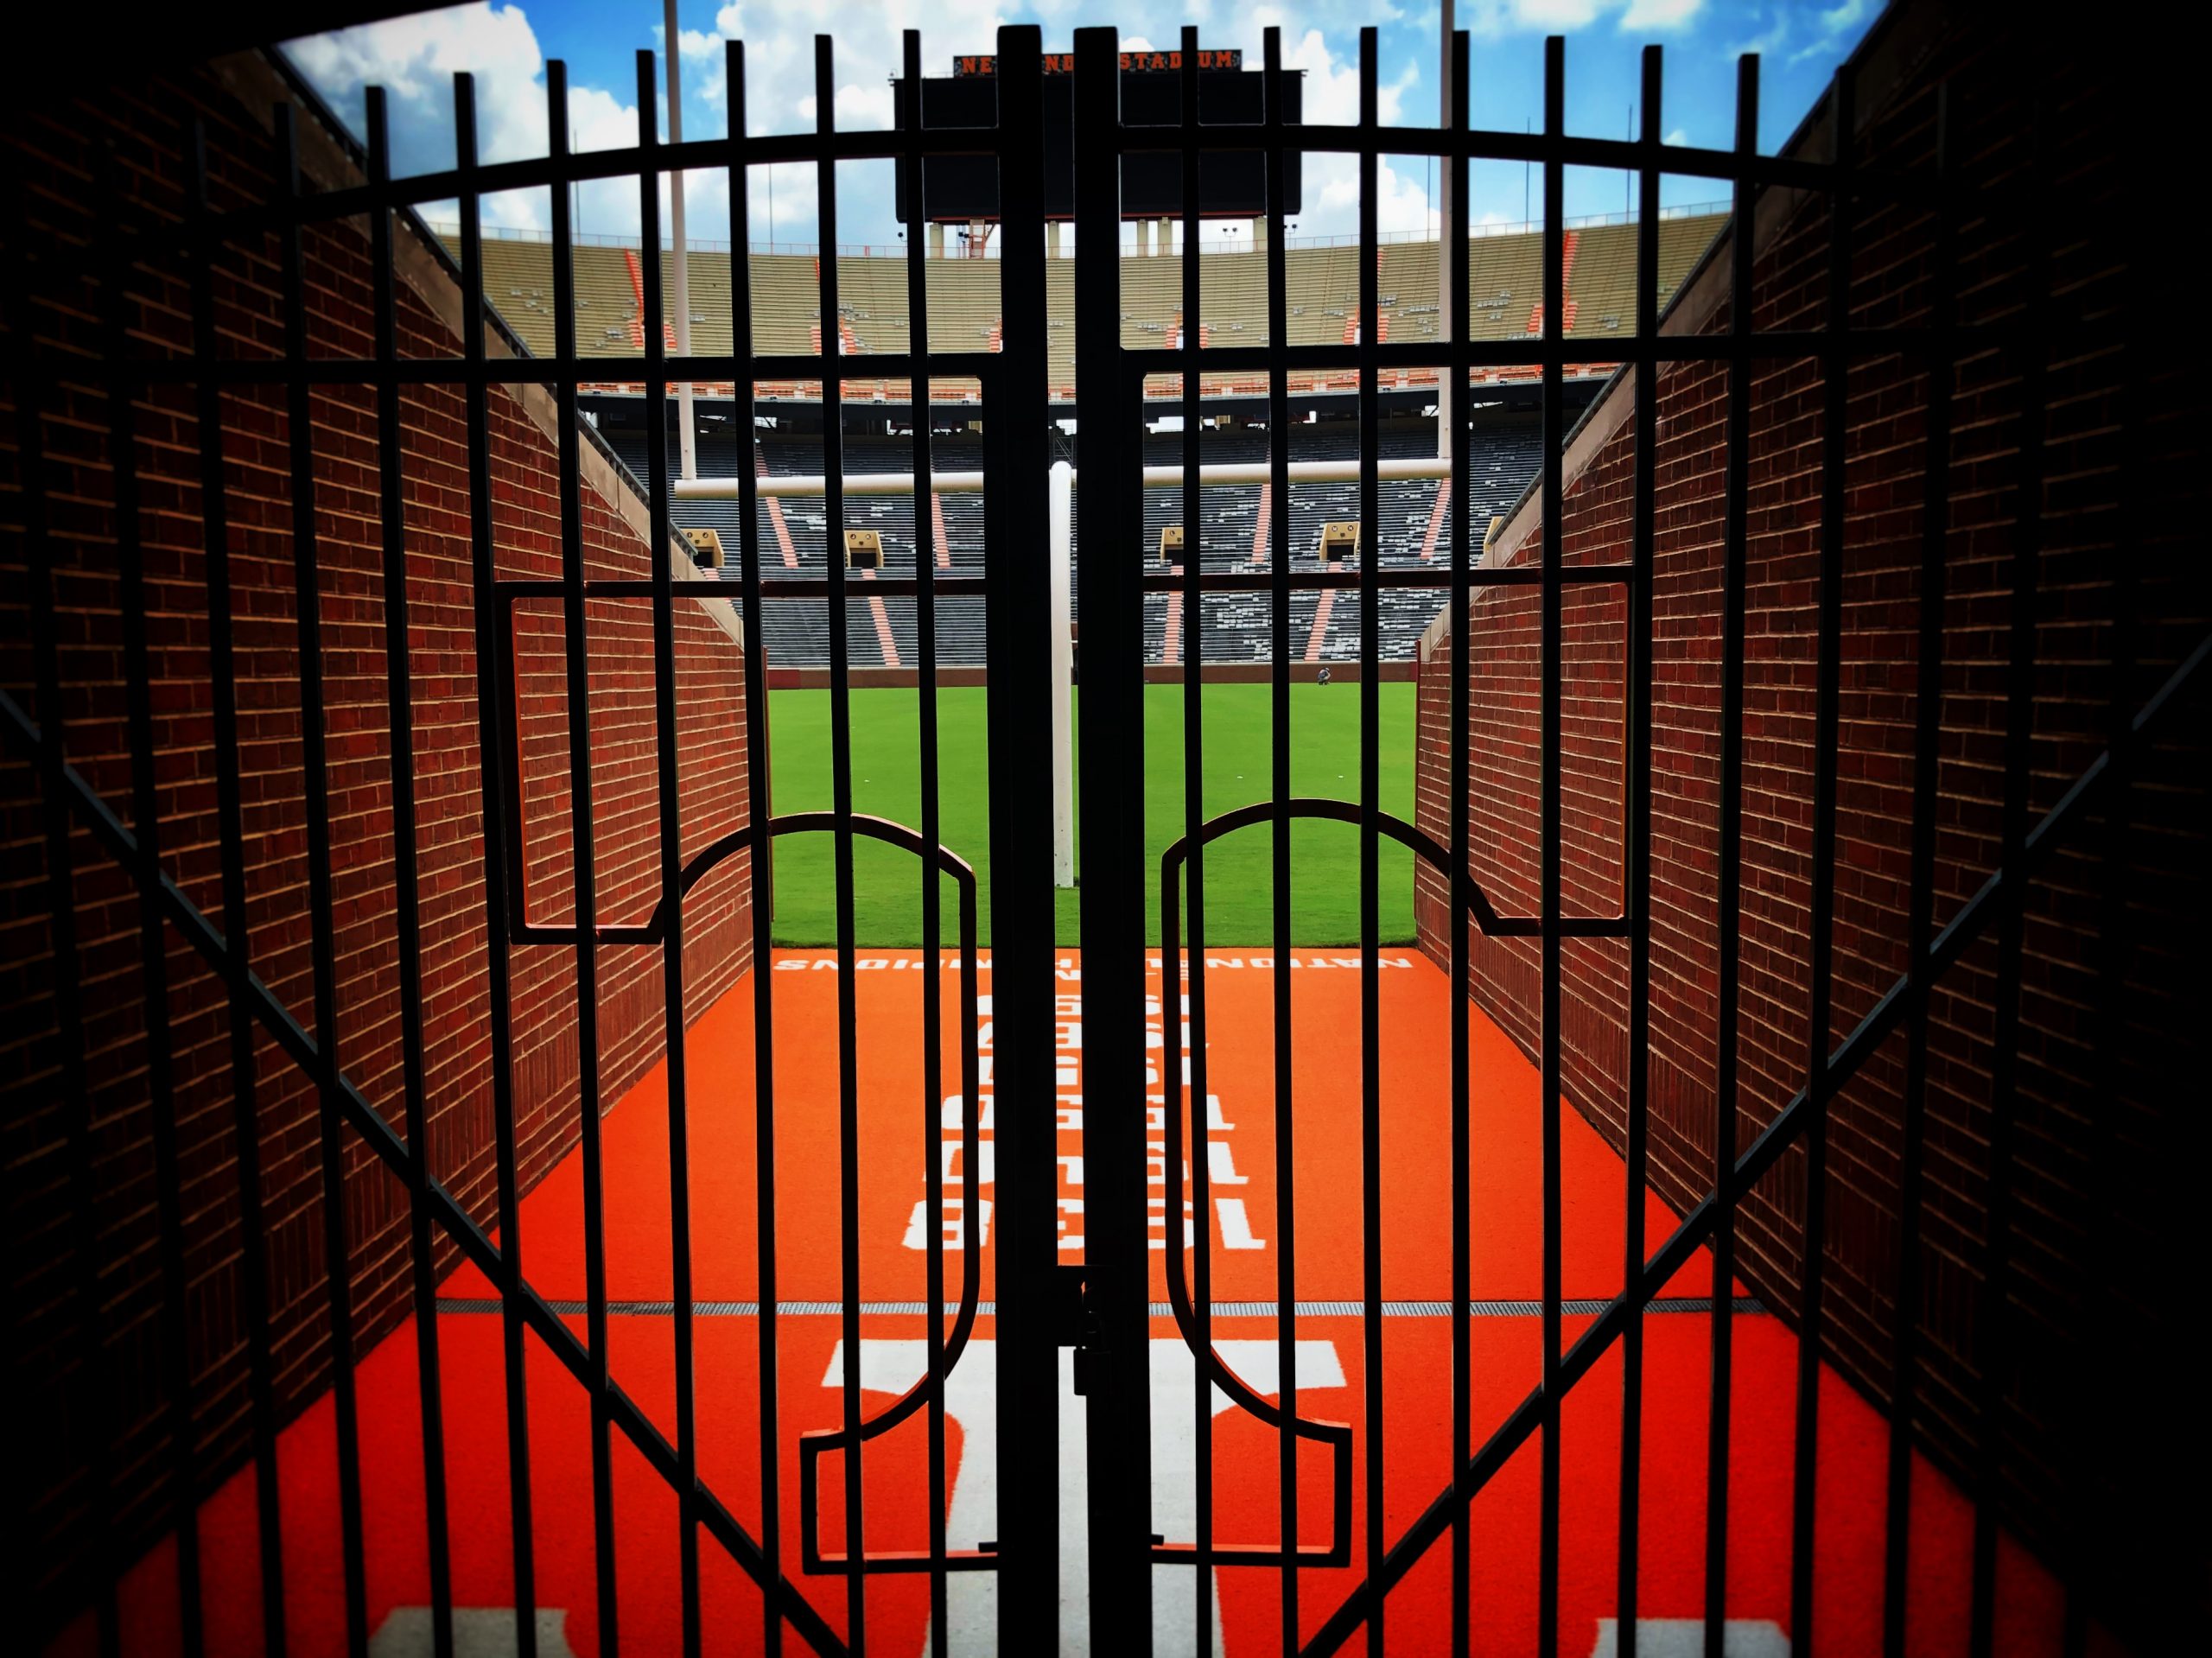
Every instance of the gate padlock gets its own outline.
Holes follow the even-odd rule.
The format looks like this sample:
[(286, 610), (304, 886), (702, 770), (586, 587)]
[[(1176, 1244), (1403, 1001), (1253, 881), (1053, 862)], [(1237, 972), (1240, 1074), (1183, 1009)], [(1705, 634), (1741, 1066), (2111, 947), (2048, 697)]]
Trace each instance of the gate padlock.
[(1057, 1346), (1081, 1347), (1088, 1340), (1093, 1324), (1084, 1290), (1085, 1267), (1078, 1264), (1055, 1264), (1053, 1270), (1053, 1325)]
[(1053, 1318), (1057, 1345), (1072, 1348), (1073, 1392), (1081, 1396), (1089, 1391), (1091, 1351), (1099, 1324), (1088, 1299), (1084, 1286), (1085, 1267), (1079, 1265), (1057, 1264), (1054, 1268), (1054, 1298)]

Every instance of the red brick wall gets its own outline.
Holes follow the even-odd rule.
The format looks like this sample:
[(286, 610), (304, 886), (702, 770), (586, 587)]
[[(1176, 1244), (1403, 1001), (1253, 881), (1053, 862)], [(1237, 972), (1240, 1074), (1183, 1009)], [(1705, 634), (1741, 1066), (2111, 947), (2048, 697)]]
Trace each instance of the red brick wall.
[[(2204, 764), (2201, 694), (2144, 765), (2122, 862), (2128, 950), (2119, 988), (2097, 981), (2098, 934), (2112, 924), (2094, 827), (2033, 885), (2027, 912), (2012, 1270), (2017, 1324), (2003, 1426), (2016, 1521), (2042, 1542), (2063, 1537), (2082, 1425), (2079, 1365), (2103, 1372), (2115, 1407), (2173, 1331), (2183, 1199), (2167, 1159), (2197, 1134), (2171, 1084), (2202, 1074)], [(2193, 461), (2207, 400), (2196, 359), (2069, 343), (2046, 331), (2045, 472), (2038, 499), (2022, 505), (2022, 353), (1984, 345), (1961, 362), (1954, 422), (1936, 918), (1941, 926), (1979, 889), (1999, 857), (2012, 555), (2024, 509), (2041, 519), (2031, 812), (2039, 816), (2101, 750), (2113, 696), (2136, 707), (2203, 635), (2212, 603), (2201, 560), (2203, 486)], [(2123, 86), (2079, 62), (2056, 79), (1990, 30), (1945, 42), (1862, 125), (1867, 165), (1928, 173), (1936, 84), (1949, 80), (1958, 153), (1989, 203), (1960, 226), (1959, 258), (1938, 269), (1922, 211), (1864, 207), (1851, 254), (1852, 316), (1859, 327), (1915, 325), (1943, 282), (1970, 323), (2019, 319), (2032, 291), (2024, 232), (2051, 236), (2052, 316), (2181, 315), (2147, 302), (2179, 276), (2148, 256), (2114, 148)], [(1654, 1187), (1680, 1209), (1710, 1190), (1715, 1131), (1720, 637), (1726, 369), (1675, 363), (1657, 374), (1649, 1132)], [(1739, 1149), (1777, 1115), (1807, 1076), (1812, 752), (1823, 391), (1816, 362), (1764, 359), (1753, 367), (1744, 743)], [(1896, 981), (1905, 963), (1927, 378), (1919, 360), (1856, 359), (1850, 383), (1832, 1047)], [(1938, 985), (1930, 1045), (1923, 1331), (1934, 1353), (1913, 1416), (1928, 1445), (1956, 1469), (1977, 1445), (1975, 1305), (1989, 1204), (1994, 932)], [(1829, 1356), (1877, 1400), (1888, 1398), (1897, 1269), (1903, 1033), (1862, 1069), (1832, 1109), (1826, 1239)], [(1479, 592), (1467, 626), (1472, 873), (1503, 911), (1539, 909), (1540, 607), (1533, 589)], [(1571, 588), (1563, 600), (1563, 912), (1612, 914), (1622, 905), (1625, 589)], [(1617, 1145), (1624, 1138), (1627, 948), (1618, 941), (1567, 941), (1560, 1041), (1567, 1095)], [(1631, 423), (1602, 434), (1638, 389), (1624, 382), (1592, 412), (1594, 451), (1567, 480), (1561, 556), (1572, 565), (1629, 559), (1635, 459)], [(1822, 327), (1829, 231), (1822, 202), (1785, 212), (1758, 255), (1753, 301), (1758, 329)], [(1780, 1312), (1794, 1311), (1803, 1255), (1802, 1147), (1789, 1153), (1741, 1209), (1743, 1276)], [(1542, 1041), (1536, 944), (1467, 934), (1474, 1000), (1534, 1056)], [(1448, 845), (1449, 618), (1433, 631), (1420, 671), (1417, 816)], [(1415, 898), (1421, 943), (1446, 961), (1452, 929), (1440, 877), (1422, 870)], [(2028, 99), (2041, 98), (2048, 143), (2044, 187), (2021, 195)], [(1535, 510), (1508, 524), (1500, 562), (1541, 559)], [(2126, 1429), (2094, 1455), (2105, 1479), (2161, 1429)], [(2126, 1308), (2101, 1352), (2087, 1334), (2101, 1305)], [(2164, 1385), (2152, 1377), (2124, 1407), (2155, 1421)], [(2123, 559), (2137, 587), (2130, 626), (2113, 580)], [(2116, 1502), (2105, 1515), (2133, 1539), (2152, 1528)], [(2151, 1555), (2195, 1547), (2150, 1535)]]
[[(86, 1477), (98, 1435), (109, 1439), (120, 1547), (149, 1532), (166, 1508), (159, 1246), (137, 906), (128, 875), (76, 825), (70, 859), (86, 1019), (79, 1032), (56, 1029), (47, 861), (35, 778), (11, 746), (0, 789), (0, 1032), (8, 1185), (10, 1373), (17, 1383), (24, 1535), (41, 1541), (30, 1579), (58, 1599), (103, 1501)], [(227, 625), (237, 649), (251, 965), (303, 1026), (314, 1024), (288, 421), (281, 391), (241, 386), (224, 397), (222, 442), (235, 601), (229, 621), (210, 615), (193, 388), (167, 384), (134, 393), (165, 867), (205, 913), (221, 912), (208, 637)], [(406, 387), (402, 415), (430, 1168), (484, 1226), (496, 1227), (480, 759), (464, 400), (454, 388)], [(327, 384), (311, 398), (340, 1064), (375, 1107), (404, 1129), (391, 782), (376, 403), (369, 389)], [(264, 130), (212, 76), (194, 76), (0, 127), (0, 155), (26, 194), (26, 233), (5, 255), (32, 291), (7, 322), (49, 356), (97, 349), (106, 295), (67, 273), (67, 251), (99, 230), (98, 159), (111, 148), (131, 197), (118, 216), (173, 219), (181, 207), (183, 124), (207, 119), (218, 210), (264, 200), (273, 150)], [(245, 1333), (227, 1002), (208, 966), (172, 928), (166, 935), (194, 1413), (201, 1468), (234, 1464), (246, 1436)], [(103, 391), (60, 383), (39, 401), (68, 761), (127, 819), (130, 788), (109, 413)], [(255, 1031), (270, 1339), (282, 1407), (302, 1406), (329, 1380), (318, 1111), (306, 1077)], [(659, 893), (651, 607), (643, 601), (594, 602), (589, 618), (592, 767), (601, 921), (641, 919)], [(688, 855), (746, 818), (741, 652), (700, 601), (679, 595), (676, 610), (683, 850)], [(535, 920), (569, 918), (572, 861), (560, 611), (524, 606), (516, 649), (528, 903)], [(575, 1145), (579, 1132), (576, 980), (571, 949), (525, 945), (512, 951), (514, 1126), (525, 1188)], [(494, 391), (489, 413), (496, 562), (502, 577), (557, 576), (560, 551), (556, 448), (517, 395)], [(347, 1134), (346, 1231), (363, 1346), (409, 1312), (404, 1188)], [(600, 953), (601, 1089), (610, 1104), (660, 1058), (664, 992), (659, 950), (616, 947)], [(315, 231), (305, 241), (310, 353), (344, 359), (372, 355), (366, 227), (356, 220)], [(18, 383), (0, 420), (0, 685), (37, 719), (29, 605)], [(749, 966), (749, 869), (739, 858), (705, 881), (687, 905), (686, 1002), (695, 1015)], [(279, 249), (258, 238), (215, 261), (223, 356), (250, 361), (282, 351)], [(61, 1072), (66, 1044), (81, 1051), (92, 1094), (99, 1343), (87, 1351)], [(179, 258), (149, 249), (128, 283), (132, 352), (157, 359), (190, 352), (190, 294)], [(612, 499), (585, 487), (582, 526), (589, 575), (649, 575), (648, 548)], [(401, 353), (454, 356), (453, 334), (414, 287), (400, 287)], [(105, 1421), (92, 1416), (104, 1375), (115, 1401)]]

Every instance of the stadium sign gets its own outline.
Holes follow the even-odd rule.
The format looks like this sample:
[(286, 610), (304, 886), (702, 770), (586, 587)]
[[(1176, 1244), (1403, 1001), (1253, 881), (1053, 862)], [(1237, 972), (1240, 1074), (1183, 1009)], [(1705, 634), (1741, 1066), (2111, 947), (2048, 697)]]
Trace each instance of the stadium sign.
[[(1119, 68), (1124, 73), (1180, 73), (1184, 67), (1183, 54), (1178, 50), (1125, 52), (1119, 54)], [(1203, 71), (1237, 71), (1243, 69), (1242, 48), (1202, 49), (1198, 54), (1198, 67)], [(957, 56), (954, 60), (955, 78), (990, 77), (996, 73), (996, 58), (991, 54)], [(1044, 53), (1042, 61), (1046, 75), (1072, 75), (1076, 59), (1071, 53)]]

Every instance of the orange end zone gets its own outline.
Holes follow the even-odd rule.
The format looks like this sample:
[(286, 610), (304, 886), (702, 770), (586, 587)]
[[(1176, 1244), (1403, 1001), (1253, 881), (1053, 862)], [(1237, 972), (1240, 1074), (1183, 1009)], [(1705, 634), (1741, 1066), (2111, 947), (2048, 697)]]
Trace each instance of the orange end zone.
[[(1387, 1515), (1394, 1535), (1421, 1515), (1449, 1479), (1449, 1248), (1448, 984), (1433, 965), (1409, 949), (1386, 952), (1382, 973)], [(705, 1484), (757, 1539), (761, 1509), (751, 983), (743, 982), (688, 1033), (699, 1467)], [(825, 951), (775, 957), (779, 1488), (784, 1569), (798, 1576), (798, 1437), (840, 1424), (836, 977)], [(924, 1293), (925, 1159), (958, 1184), (958, 974), (946, 970), (945, 1080), (925, 1088), (919, 1059), (920, 953), (874, 951), (860, 957), (862, 1301), (918, 1304)], [(1271, 962), (1224, 950), (1208, 966), (1212, 1256), (1218, 1346), (1260, 1392), (1275, 1387)], [(1478, 1445), (1540, 1376), (1543, 1177), (1537, 1072), (1478, 1012), (1471, 1017), (1475, 1388), (1470, 1419)], [(1300, 1304), (1355, 1301), (1359, 1294), (1358, 983), (1356, 956), (1301, 950), (1294, 982)], [(1640, 1615), (1648, 1621), (1701, 1616), (1711, 1322), (1707, 1260), (1700, 1254), (1646, 1320)], [(672, 1320), (671, 1291), (665, 1069), (632, 1089), (602, 1123), (610, 1374), (665, 1435), (676, 1428)], [(464, 1267), (442, 1285), (438, 1323), (455, 1606), (510, 1609), (515, 1599), (500, 1324), (487, 1280)], [(1730, 1651), (1787, 1652), (1796, 1340), (1774, 1317), (1737, 1314), (1731, 1469)], [(413, 1323), (358, 1365), (371, 1652), (427, 1652), (429, 1585)], [(535, 1337), (524, 1339), (537, 1599), (570, 1652), (600, 1653), (587, 1394)], [(1879, 1651), (1886, 1424), (1847, 1384), (1822, 1371), (1816, 1609), (1824, 1651)], [(1561, 1410), (1561, 1651), (1605, 1650), (1613, 1612), (1622, 1402), (1617, 1349), (1568, 1394)], [(333, 1404), (327, 1396), (283, 1433), (279, 1454), (289, 1650), (346, 1650)], [(1471, 1594), (1482, 1650), (1526, 1653), (1536, 1645), (1537, 1445), (1532, 1439), (1473, 1503)], [(620, 1638), (630, 1652), (680, 1646), (676, 1501), (618, 1430), (612, 1455)], [(1624, 1166), (1576, 1113), (1559, 1104), (1564, 1295), (1600, 1300), (1621, 1289)], [(1940, 1472), (1915, 1464), (1909, 1646), (1916, 1654), (1966, 1652), (1972, 1505)], [(261, 1651), (254, 1487), (243, 1470), (199, 1514), (210, 1652)], [(966, 1549), (993, 1535), (990, 1317), (947, 1387), (950, 1546)], [(1211, 1419), (1217, 1541), (1270, 1543), (1278, 1536), (1275, 1435), (1217, 1395)], [(529, 1280), (583, 1334), (582, 1165), (571, 1154), (523, 1203), (518, 1229)], [(1192, 1372), (1171, 1318), (1154, 1318), (1155, 1528), (1174, 1542), (1192, 1536)], [(866, 1449), (868, 1547), (925, 1549), (925, 1438), (919, 1416)], [(1302, 1415), (1357, 1424), (1363, 1420), (1362, 1321), (1333, 1308), (1297, 1318)], [(1078, 1259), (1082, 1222), (1080, 966), (1060, 958), (1063, 1258)], [(2000, 1550), (1998, 1650), (2056, 1654), (2061, 1595), (2047, 1571), (2007, 1538)], [(700, 1549), (707, 1651), (760, 1650), (761, 1596), (711, 1538)], [(1233, 1656), (1281, 1650), (1281, 1596), (1272, 1571), (1217, 1572), (1219, 1648)], [(1449, 1617), (1449, 1540), (1438, 1543), (1388, 1600), (1392, 1652), (1441, 1650)], [(926, 1321), (918, 1305), (864, 1314), (861, 1363), (873, 1411), (918, 1377)], [(178, 1651), (174, 1547), (140, 1561), (122, 1591), (126, 1651)], [(926, 1579), (875, 1578), (867, 1598), (870, 1649), (912, 1655), (926, 1643)], [(983, 1572), (952, 1579), (954, 1652), (989, 1651), (991, 1582)], [(1157, 1570), (1162, 1653), (1196, 1649), (1193, 1573)], [(1300, 1632), (1311, 1636), (1364, 1575), (1356, 1535), (1351, 1568), (1300, 1572)], [(1325, 1458), (1311, 1451), (1300, 1469), (1303, 1542), (1324, 1542), (1330, 1506)], [(824, 1466), (823, 1547), (842, 1547), (842, 1468)], [(842, 1579), (798, 1579), (831, 1629), (846, 1627)], [(1676, 1222), (1654, 1198), (1643, 1242), (1656, 1248)], [(1155, 1064), (1179, 1045), (1154, 1001)], [(945, 1274), (956, 1294), (963, 1238), (954, 1223)], [(92, 1652), (89, 1618), (52, 1649)], [(1361, 1512), (1364, 1449), (1355, 1441), (1353, 1514)], [(463, 1615), (479, 1634), (499, 1633), (490, 1611)], [(1564, 1318), (1568, 1343), (1592, 1321), (1578, 1309)], [(1681, 1632), (1646, 1626), (1647, 1650)], [(1063, 1438), (1078, 1407), (1064, 1383)]]

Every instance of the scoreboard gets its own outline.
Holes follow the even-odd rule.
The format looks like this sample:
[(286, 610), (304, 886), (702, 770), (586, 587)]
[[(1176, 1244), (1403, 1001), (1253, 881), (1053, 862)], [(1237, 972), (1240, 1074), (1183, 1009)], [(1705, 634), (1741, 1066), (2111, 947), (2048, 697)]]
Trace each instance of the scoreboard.
[[(1127, 52), (1118, 54), (1122, 73), (1181, 73), (1184, 57), (1179, 50), (1166, 52)], [(955, 60), (955, 78), (991, 77), (996, 74), (996, 58), (987, 54), (958, 56)], [(1201, 73), (1214, 69), (1242, 69), (1243, 54), (1241, 48), (1220, 50), (1201, 49), (1198, 55)], [(1072, 53), (1043, 54), (1044, 73), (1048, 75), (1073, 73), (1075, 59)]]
[[(994, 221), (999, 217), (996, 161), (982, 156), (932, 156), (924, 160), (924, 213), (911, 212), (902, 176), (896, 210), (902, 223)], [(997, 119), (997, 60), (984, 54), (956, 57), (950, 77), (925, 77), (920, 83), (923, 124), (927, 128), (988, 127)], [(1045, 213), (1051, 219), (1070, 219), (1073, 214), (1072, 53), (1044, 55)], [(1199, 118), (1211, 125), (1258, 127), (1264, 119), (1264, 71), (1247, 68), (1240, 49), (1206, 49), (1198, 54)], [(1125, 124), (1169, 125), (1179, 124), (1184, 62), (1179, 50), (1121, 54), (1121, 101)], [(1256, 149), (1208, 153), (1201, 157), (1198, 211), (1205, 218), (1252, 219), (1267, 212), (1264, 158)], [(1166, 151), (1123, 157), (1122, 216), (1137, 219), (1178, 215), (1183, 211), (1179, 156)], [(1301, 118), (1302, 71), (1283, 70), (1278, 80), (1285, 120), (1294, 124)], [(1301, 159), (1294, 150), (1285, 156), (1285, 213), (1296, 215), (1301, 205)], [(908, 107), (903, 86), (894, 82), (899, 110)]]

